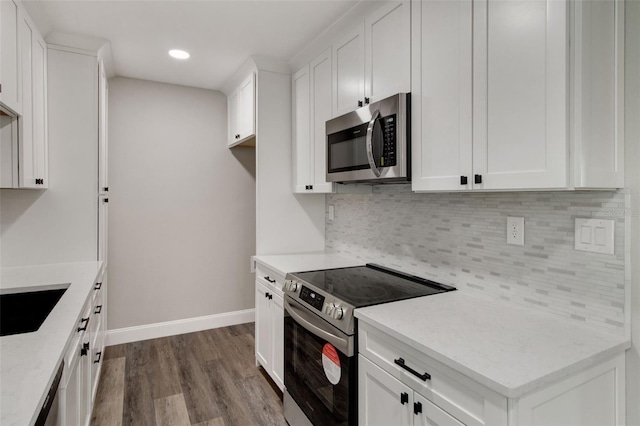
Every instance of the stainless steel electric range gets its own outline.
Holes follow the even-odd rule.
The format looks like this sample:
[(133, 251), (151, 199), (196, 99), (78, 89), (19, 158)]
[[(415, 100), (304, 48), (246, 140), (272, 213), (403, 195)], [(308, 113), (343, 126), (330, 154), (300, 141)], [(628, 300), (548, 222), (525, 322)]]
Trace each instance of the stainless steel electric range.
[(303, 272), (287, 274), (284, 289), (285, 293), (284, 380), (284, 417), (291, 426), (312, 425), (357, 425), (357, 327), (353, 312), (356, 308), (397, 301), (455, 290), (455, 288), (372, 264), (363, 266)]

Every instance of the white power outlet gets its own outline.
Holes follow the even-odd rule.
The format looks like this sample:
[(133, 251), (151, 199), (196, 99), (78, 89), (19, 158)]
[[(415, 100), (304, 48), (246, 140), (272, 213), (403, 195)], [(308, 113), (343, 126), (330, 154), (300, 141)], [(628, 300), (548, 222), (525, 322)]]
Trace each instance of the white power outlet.
[(524, 217), (507, 217), (507, 244), (520, 245), (524, 245)]

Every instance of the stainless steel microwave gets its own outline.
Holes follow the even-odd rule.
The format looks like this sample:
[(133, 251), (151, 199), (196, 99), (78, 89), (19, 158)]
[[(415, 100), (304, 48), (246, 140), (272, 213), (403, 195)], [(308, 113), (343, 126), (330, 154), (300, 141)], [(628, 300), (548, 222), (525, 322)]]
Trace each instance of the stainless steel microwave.
[(349, 182), (388, 183), (407, 182), (411, 179), (410, 162), (410, 93), (401, 93), (368, 105), (326, 122), (327, 181), (344, 183)]

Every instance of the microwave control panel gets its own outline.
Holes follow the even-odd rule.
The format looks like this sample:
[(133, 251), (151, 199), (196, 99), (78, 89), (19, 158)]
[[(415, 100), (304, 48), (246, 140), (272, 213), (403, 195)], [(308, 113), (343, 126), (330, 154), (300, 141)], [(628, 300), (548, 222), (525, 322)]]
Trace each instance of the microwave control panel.
[(386, 116), (379, 119), (382, 131), (382, 138), (383, 142), (382, 147), (382, 156), (379, 165), (383, 167), (394, 166), (396, 165), (396, 114)]

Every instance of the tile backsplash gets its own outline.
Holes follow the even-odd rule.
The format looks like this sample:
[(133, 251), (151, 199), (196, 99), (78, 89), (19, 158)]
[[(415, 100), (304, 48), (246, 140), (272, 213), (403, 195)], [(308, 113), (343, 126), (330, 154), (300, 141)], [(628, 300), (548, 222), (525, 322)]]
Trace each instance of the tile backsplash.
[[(554, 312), (565, 317), (623, 334), (625, 330), (625, 218), (626, 190), (612, 191), (480, 193), (434, 193), (418, 194), (411, 192), (410, 185), (374, 186), (370, 194), (328, 194), (326, 203), (335, 207), (335, 220), (326, 220), (326, 251), (346, 254), (454, 286), (461, 290), (478, 292), (513, 303)], [(614, 219), (615, 223), (615, 239), (614, 256), (574, 250), (574, 222), (576, 217)], [(521, 216), (525, 218), (525, 246), (506, 245), (506, 216)]]

